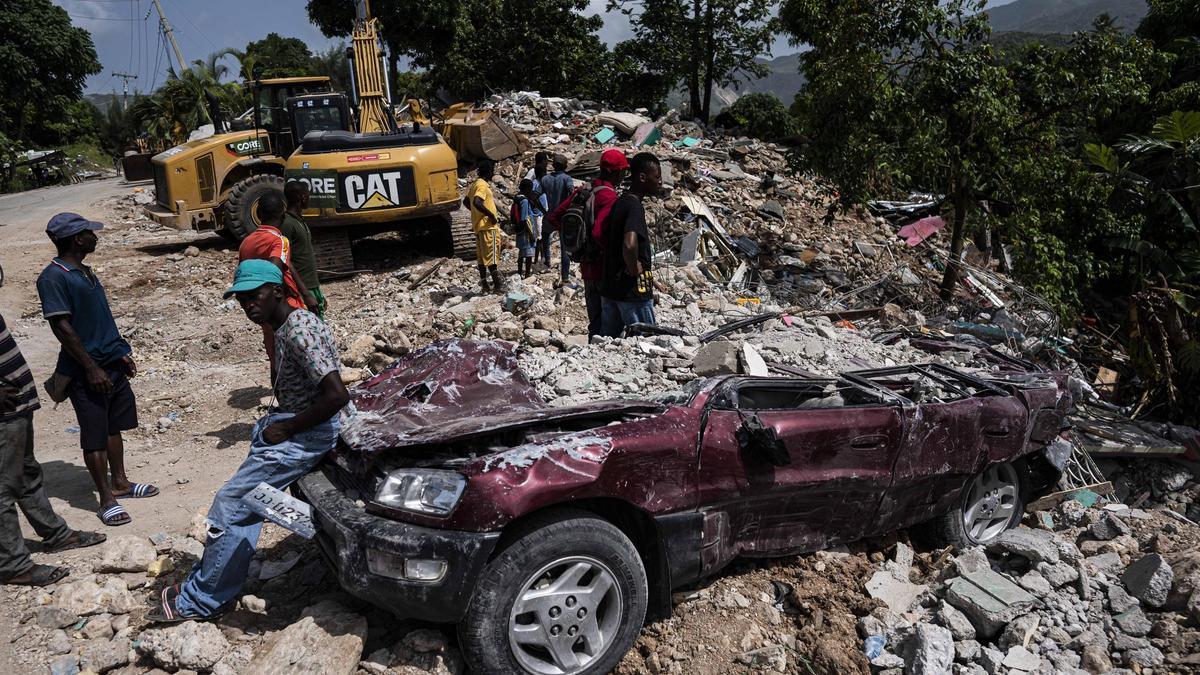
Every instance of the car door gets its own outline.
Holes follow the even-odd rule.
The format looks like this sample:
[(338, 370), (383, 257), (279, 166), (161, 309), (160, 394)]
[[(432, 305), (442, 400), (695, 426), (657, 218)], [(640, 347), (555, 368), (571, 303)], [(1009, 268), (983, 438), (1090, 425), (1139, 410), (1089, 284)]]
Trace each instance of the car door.
[(889, 531), (923, 522), (954, 507), (964, 487), (981, 468), (989, 455), (1005, 456), (1011, 454), (1010, 448), (1023, 441), (1025, 413), (1020, 401), (1007, 397), (972, 398), (940, 403), (925, 403), (905, 408), (906, 425), (909, 430), (896, 464), (894, 483), (888, 491), (871, 534)]
[[(712, 518), (707, 538), (726, 538), (727, 553), (773, 555), (812, 550), (859, 538), (867, 529), (891, 481), (891, 472), (903, 436), (903, 419), (898, 405), (879, 404), (808, 409), (734, 408), (731, 401), (717, 400), (709, 411), (700, 450), (699, 475), (701, 503), (720, 513), (720, 518)], [(775, 432), (786, 450), (788, 464), (776, 466), (760, 452), (743, 450), (737, 441), (737, 429), (752, 415)], [(754, 386), (751, 379), (740, 386)]]

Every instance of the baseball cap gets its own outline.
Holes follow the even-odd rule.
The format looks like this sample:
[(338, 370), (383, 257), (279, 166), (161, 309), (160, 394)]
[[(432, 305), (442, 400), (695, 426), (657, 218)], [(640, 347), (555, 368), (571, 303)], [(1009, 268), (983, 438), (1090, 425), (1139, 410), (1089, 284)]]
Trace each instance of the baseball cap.
[(283, 281), (282, 271), (272, 262), (259, 259), (249, 259), (241, 262), (237, 267), (233, 283), (224, 294), (223, 298), (228, 298), (237, 293), (255, 290), (265, 284), (272, 284), (281, 285)]
[(617, 149), (608, 149), (603, 152), (601, 156), (600, 163), (601, 170), (607, 173), (617, 171), (628, 169), (629, 165), (624, 153)]
[(63, 212), (52, 217), (47, 225), (46, 233), (53, 240), (64, 239), (75, 235), (85, 230), (98, 230), (104, 228), (102, 223), (91, 221), (78, 214), (69, 212)]

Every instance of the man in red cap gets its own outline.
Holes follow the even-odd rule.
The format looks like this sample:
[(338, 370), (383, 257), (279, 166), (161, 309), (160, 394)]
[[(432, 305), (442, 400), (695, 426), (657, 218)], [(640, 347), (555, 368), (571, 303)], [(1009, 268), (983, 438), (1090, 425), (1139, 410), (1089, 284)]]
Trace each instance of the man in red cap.
[[(602, 251), (604, 239), (604, 224), (618, 196), (617, 189), (629, 164), (623, 152), (617, 149), (607, 149), (601, 156), (599, 178), (591, 184), (581, 185), (552, 213), (548, 221), (555, 230), (559, 229), (559, 221), (574, 200), (575, 194), (581, 190), (590, 189), (595, 191), (594, 201), (595, 213), (594, 223), (591, 234), (592, 240), (601, 244), (598, 248)], [(584, 283), (585, 299), (588, 318), (588, 337), (601, 334), (601, 310), (602, 304), (600, 288), (604, 267), (603, 257), (580, 262), (580, 274)]]

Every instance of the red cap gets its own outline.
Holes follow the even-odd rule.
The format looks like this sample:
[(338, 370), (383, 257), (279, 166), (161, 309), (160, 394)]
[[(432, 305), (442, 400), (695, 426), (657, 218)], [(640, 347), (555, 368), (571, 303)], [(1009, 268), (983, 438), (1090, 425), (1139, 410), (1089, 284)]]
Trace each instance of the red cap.
[(624, 153), (617, 149), (608, 149), (601, 154), (600, 165), (601, 171), (608, 173), (624, 170), (629, 168), (629, 164)]

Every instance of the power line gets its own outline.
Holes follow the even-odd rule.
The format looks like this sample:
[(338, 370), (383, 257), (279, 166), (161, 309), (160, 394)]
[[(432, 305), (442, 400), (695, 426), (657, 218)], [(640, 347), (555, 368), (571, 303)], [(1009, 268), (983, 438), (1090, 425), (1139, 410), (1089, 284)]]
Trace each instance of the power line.
[[(205, 33), (199, 29), (197, 25), (192, 22), (187, 14), (183, 9), (180, 3), (168, 2), (173, 8), (173, 12), (177, 15), (182, 16), (185, 21), (212, 47), (214, 51), (219, 51), (221, 48), (211, 41)], [(203, 47), (197, 43), (197, 46)], [(194, 39), (192, 43), (196, 43)]]
[(114, 21), (124, 22), (129, 20), (123, 17), (105, 17), (83, 16), (72, 14), (68, 14), (70, 18), (74, 19), (85, 20)]

